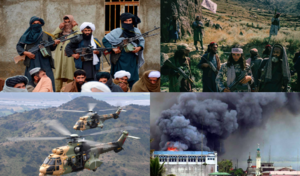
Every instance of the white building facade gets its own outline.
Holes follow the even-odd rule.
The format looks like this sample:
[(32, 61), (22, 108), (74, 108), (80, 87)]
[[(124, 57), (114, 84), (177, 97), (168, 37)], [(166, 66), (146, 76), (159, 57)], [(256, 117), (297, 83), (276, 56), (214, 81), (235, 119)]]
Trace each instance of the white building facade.
[(154, 157), (159, 157), (160, 164), (164, 164), (165, 169), (166, 167), (166, 175), (173, 174), (183, 176), (193, 175), (198, 176), (206, 176), (210, 173), (217, 172), (218, 168), (217, 167), (217, 154), (216, 152), (200, 151), (156, 151), (153, 153)]

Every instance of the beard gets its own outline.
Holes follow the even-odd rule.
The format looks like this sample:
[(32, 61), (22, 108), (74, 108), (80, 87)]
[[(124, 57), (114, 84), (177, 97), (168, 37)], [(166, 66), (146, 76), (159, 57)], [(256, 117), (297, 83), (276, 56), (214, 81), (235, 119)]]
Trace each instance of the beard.
[(76, 83), (78, 84), (76, 85), (80, 85), (80, 86), (84, 84), (84, 81), (80, 81)]
[(212, 54), (216, 54), (218, 52), (216, 51), (212, 50), (210, 51)]
[(83, 33), (83, 39), (88, 40), (90, 40), (92, 35), (92, 32), (91, 34), (87, 34)]

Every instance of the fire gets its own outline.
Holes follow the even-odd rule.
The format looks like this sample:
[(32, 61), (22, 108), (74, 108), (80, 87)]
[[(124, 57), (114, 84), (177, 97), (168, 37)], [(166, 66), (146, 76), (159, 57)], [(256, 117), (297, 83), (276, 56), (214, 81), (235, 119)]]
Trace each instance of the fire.
[(168, 148), (167, 146), (167, 151), (179, 151), (177, 147), (173, 147), (175, 146), (172, 144), (169, 143), (171, 142), (167, 142)]
[(169, 147), (168, 146), (167, 151), (180, 151), (175, 147)]

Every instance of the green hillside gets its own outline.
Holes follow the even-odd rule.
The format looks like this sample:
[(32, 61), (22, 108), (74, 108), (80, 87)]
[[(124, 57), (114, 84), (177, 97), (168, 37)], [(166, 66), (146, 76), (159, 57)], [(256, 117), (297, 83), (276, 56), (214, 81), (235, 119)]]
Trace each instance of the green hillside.
[[(113, 176), (118, 175), (122, 176), (131, 175), (149, 175), (150, 125), (150, 106), (129, 105), (124, 108), (128, 111), (122, 112), (119, 119), (112, 119), (105, 121), (103, 129), (94, 129), (81, 132), (77, 132), (71, 128), (75, 123), (85, 113), (60, 112), (56, 112), (56, 108), (40, 109), (18, 113), (6, 116), (0, 118), (0, 144), (1, 148), (0, 157), (0, 169), (1, 175), (22, 176), (22, 175), (35, 176), (39, 174), (39, 168), (43, 161), (51, 152), (53, 148), (66, 145), (67, 141), (57, 141), (17, 142), (9, 142), (5, 137), (48, 137), (61, 136), (59, 133), (44, 125), (41, 120), (51, 120), (55, 119), (59, 121), (72, 133), (76, 133), (81, 135), (93, 133), (102, 130), (107, 130), (113, 128), (124, 126), (136, 126), (138, 130), (129, 131), (130, 135), (141, 137), (140, 140), (127, 139), (123, 147), (125, 149), (118, 153), (111, 152), (103, 154), (100, 158), (104, 164), (95, 172), (85, 170), (81, 172), (69, 174), (67, 175), (83, 175), (87, 176), (96, 175), (100, 175)], [(60, 109), (87, 110), (87, 103), (97, 103), (94, 111), (102, 110), (106, 108), (116, 108), (103, 101), (99, 101), (89, 97), (79, 97), (59, 107)], [(101, 142), (109, 142), (116, 141), (122, 133), (117, 133), (107, 134), (96, 136), (85, 138)], [(102, 112), (97, 114), (112, 113), (113, 111)]]

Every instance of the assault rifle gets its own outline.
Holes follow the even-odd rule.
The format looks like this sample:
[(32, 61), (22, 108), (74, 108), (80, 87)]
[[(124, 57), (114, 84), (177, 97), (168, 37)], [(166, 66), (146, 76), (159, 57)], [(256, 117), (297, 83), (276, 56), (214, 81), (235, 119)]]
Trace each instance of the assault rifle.
[[(218, 74), (218, 70), (217, 69), (213, 64), (213, 63), (206, 58), (204, 57), (202, 57), (209, 65), (212, 70), (217, 74)], [(209, 53), (208, 56), (206, 57), (209, 57)]]
[(170, 60), (166, 60), (164, 64), (169, 67), (173, 69), (179, 73), (182, 77), (190, 83), (191, 83), (193, 87), (195, 87), (194, 82), (193, 80), (189, 78), (190, 77), (186, 75), (184, 71), (180, 68), (176, 67)]
[(228, 88), (230, 91), (231, 92), (235, 91), (236, 89), (237, 91), (238, 86), (240, 83), (240, 81), (244, 79), (247, 74), (248, 71), (252, 69), (251, 68), (254, 66), (254, 62), (250, 67), (245, 69), (245, 70), (241, 72), (240, 76), (228, 86)]
[[(37, 51), (41, 51), (44, 57), (45, 57), (49, 56), (45, 50), (45, 48), (46, 48), (55, 44), (55, 41), (48, 42), (44, 41), (41, 41), (40, 43), (28, 50), (28, 52), (34, 53), (32, 54), (39, 52)], [(72, 38), (67, 38), (68, 36), (73, 34), (79, 31), (74, 31), (67, 35), (65, 35), (55, 40), (60, 40), (60, 42), (64, 42), (68, 40), (70, 40), (76, 37), (77, 36), (70, 37)], [(16, 64), (20, 61), (21, 61), (25, 60), (26, 56), (25, 55), (19, 56), (19, 55), (14, 57), (14, 60)]]
[(136, 40), (137, 40), (142, 37), (144, 38), (154, 36), (160, 34), (158, 33), (152, 34), (150, 35), (149, 33), (156, 30), (160, 28), (155, 26), (154, 29), (153, 29), (142, 34), (137, 34), (136, 36), (129, 38), (124, 38), (123, 41), (115, 46), (113, 47), (116, 47), (121, 50), (121, 49), (125, 48), (126, 52), (129, 52), (134, 50), (132, 45), (131, 43)]
[[(79, 54), (81, 59), (84, 61), (88, 61), (93, 60), (93, 57), (89, 58), (85, 57), (88, 56), (86, 55), (93, 54), (93, 51), (98, 51), (102, 53), (103, 53), (103, 55), (105, 58), (108, 64), (110, 65), (110, 63), (106, 57), (104, 53), (107, 49), (113, 49), (111, 48), (101, 48), (103, 47), (97, 48), (93, 48), (93, 46), (87, 46), (89, 47), (77, 48), (75, 51), (75, 53)], [(101, 62), (102, 63), (103, 63), (102, 59)], [(103, 64), (102, 65), (103, 67)]]

